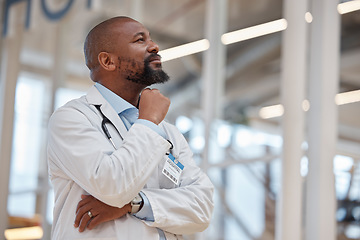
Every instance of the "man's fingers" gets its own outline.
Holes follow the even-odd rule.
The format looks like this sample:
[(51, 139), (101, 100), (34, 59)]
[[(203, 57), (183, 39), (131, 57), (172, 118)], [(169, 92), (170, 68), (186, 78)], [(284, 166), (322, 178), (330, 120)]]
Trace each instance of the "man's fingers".
[(156, 93), (160, 93), (160, 90), (155, 88), (154, 88), (152, 89), (151, 90), (151, 91)]
[[(83, 232), (86, 228), (92, 229), (94, 227), (103, 222), (105, 222), (105, 220), (101, 220), (98, 212), (94, 211), (96, 210), (89, 210), (81, 216), (81, 219), (79, 227), (79, 232)], [(95, 220), (95, 224), (92, 224), (93, 227), (91, 228), (87, 227)], [(90, 215), (88, 213), (90, 211), (91, 213), (91, 218)]]
[(141, 95), (146, 94), (144, 95), (151, 93), (160, 93), (160, 90), (159, 90), (155, 88), (151, 89), (150, 88), (146, 88), (142, 90)]
[[(128, 204), (122, 208), (113, 207), (106, 204), (102, 202), (91, 196), (82, 196), (82, 200), (79, 202), (75, 218), (74, 227), (78, 228), (78, 232), (82, 232), (88, 229), (90, 230), (94, 228), (98, 225), (121, 217), (127, 213), (129, 208)], [(88, 214), (90, 210), (91, 214)]]
[(148, 88), (143, 89), (141, 93), (143, 93), (147, 91), (151, 91), (151, 89), (147, 87)]
[(88, 214), (84, 214), (81, 219), (78, 231), (81, 232), (83, 232), (91, 219), (89, 215), (88, 217)]
[(168, 111), (170, 104), (170, 99), (169, 99), (163, 95), (161, 93), (158, 89), (144, 89), (141, 95), (140, 101), (139, 104), (139, 119), (143, 119), (148, 120), (156, 124), (159, 124), (165, 117)]
[(74, 226), (77, 227), (79, 226), (80, 222), (81, 222), (83, 217), (85, 214), (85, 212), (88, 216), (87, 212), (90, 210), (84, 207), (80, 207), (82, 208), (79, 208), (76, 214), (76, 217), (74, 222)]
[(90, 195), (81, 195), (81, 199), (83, 200), (80, 200), (78, 204), (76, 209), (76, 213), (77, 213), (79, 209), (83, 206), (87, 204), (91, 201), (93, 197)]
[(78, 227), (84, 216), (89, 216), (90, 219), (90, 217), (88, 213), (90, 211), (92, 215), (93, 216), (97, 215), (93, 209), (92, 211), (92, 204), (87, 204), (89, 205), (85, 205), (81, 207), (80, 207), (76, 213), (76, 217), (74, 222), (74, 226), (77, 227)]
[(107, 219), (102, 219), (100, 215), (100, 214), (98, 215), (92, 219), (91, 220), (89, 224), (87, 225), (87, 229), (91, 230), (100, 224), (107, 221), (105, 220)]

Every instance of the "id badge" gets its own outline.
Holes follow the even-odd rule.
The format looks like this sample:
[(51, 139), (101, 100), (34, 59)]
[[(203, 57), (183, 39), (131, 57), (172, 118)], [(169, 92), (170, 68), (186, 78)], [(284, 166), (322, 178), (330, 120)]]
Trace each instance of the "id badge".
[(170, 153), (166, 161), (163, 169), (162, 172), (167, 178), (177, 185), (179, 185), (179, 180), (182, 172), (184, 168), (184, 166)]

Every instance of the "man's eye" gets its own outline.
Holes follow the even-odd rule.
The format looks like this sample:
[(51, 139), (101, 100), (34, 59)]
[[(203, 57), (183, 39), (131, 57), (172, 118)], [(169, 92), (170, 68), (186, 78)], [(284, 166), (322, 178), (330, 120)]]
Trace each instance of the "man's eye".
[(143, 42), (144, 40), (144, 38), (140, 38), (135, 41), (136, 42)]

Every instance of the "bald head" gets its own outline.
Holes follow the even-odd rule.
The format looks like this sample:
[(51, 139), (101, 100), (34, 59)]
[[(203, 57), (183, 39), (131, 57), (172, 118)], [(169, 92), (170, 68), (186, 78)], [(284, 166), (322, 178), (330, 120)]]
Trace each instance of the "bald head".
[(114, 38), (112, 29), (115, 24), (119, 24), (130, 21), (136, 21), (128, 17), (121, 16), (119, 17), (115, 17), (102, 22), (94, 27), (88, 34), (85, 40), (84, 47), (84, 52), (86, 64), (90, 71), (94, 70), (99, 66), (98, 59), (97, 59), (100, 52), (111, 52), (115, 45), (113, 42)]

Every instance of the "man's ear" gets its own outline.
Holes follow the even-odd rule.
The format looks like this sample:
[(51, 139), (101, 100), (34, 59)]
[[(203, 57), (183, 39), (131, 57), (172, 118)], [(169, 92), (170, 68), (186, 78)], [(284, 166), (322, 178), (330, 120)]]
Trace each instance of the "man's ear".
[(105, 52), (100, 52), (98, 55), (98, 60), (101, 67), (107, 71), (113, 71), (117, 68), (116, 67), (112, 54)]

